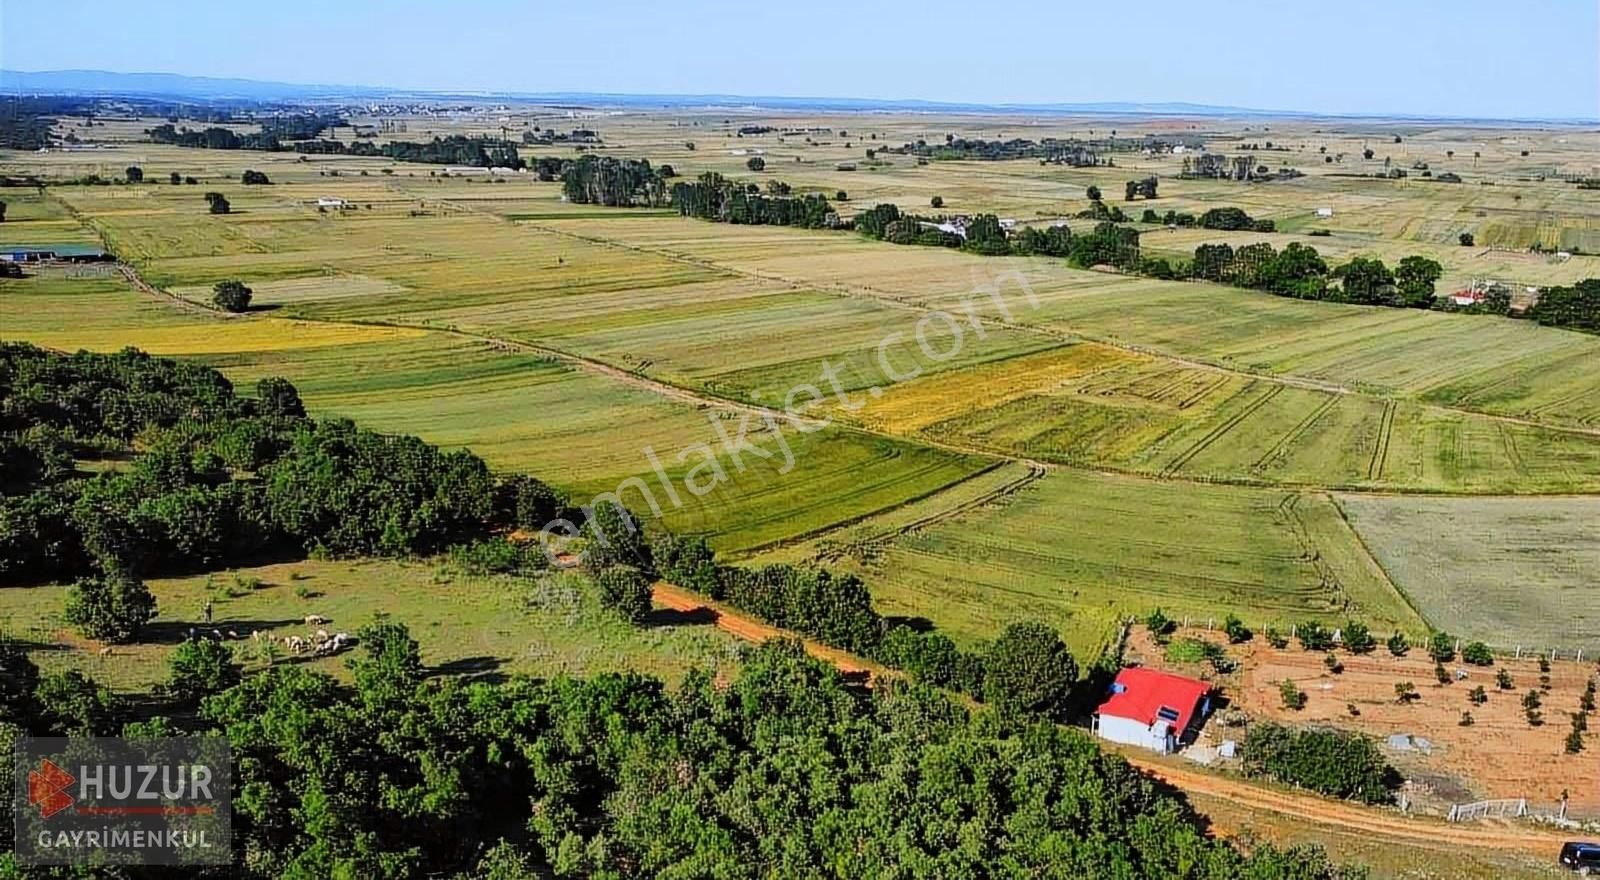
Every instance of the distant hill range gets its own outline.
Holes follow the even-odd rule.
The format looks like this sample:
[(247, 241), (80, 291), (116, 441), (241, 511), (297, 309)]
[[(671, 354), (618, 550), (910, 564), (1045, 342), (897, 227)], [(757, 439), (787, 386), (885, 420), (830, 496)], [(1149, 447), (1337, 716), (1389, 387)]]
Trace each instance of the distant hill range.
[(946, 102), (912, 99), (758, 96), (715, 94), (627, 94), (576, 92), (423, 91), (382, 87), (291, 83), (232, 78), (199, 77), (165, 73), (125, 73), (93, 70), (17, 71), (0, 69), (0, 94), (46, 94), (92, 96), (121, 96), (206, 103), (239, 102), (439, 101), (527, 103), (591, 107), (722, 108), (732, 110), (1018, 114), (1107, 117), (1114, 116), (1253, 117), (1324, 119), (1356, 118), (1439, 123), (1532, 122), (1562, 124), (1594, 124), (1597, 120), (1501, 120), (1378, 114), (1336, 114), (1174, 102), (1111, 102), (1027, 104)]

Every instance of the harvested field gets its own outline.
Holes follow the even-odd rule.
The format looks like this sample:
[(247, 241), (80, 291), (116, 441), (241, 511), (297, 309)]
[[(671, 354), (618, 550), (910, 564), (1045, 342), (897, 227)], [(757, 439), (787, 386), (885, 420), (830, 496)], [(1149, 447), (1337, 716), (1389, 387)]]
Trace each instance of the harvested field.
[(1600, 585), (1594, 578), (1600, 570), (1600, 498), (1507, 499), (1503, 498), (1433, 498), (1341, 495), (1336, 498), (1356, 530), (1390, 576), (1435, 627), (1507, 649), (1522, 645), (1544, 650), (1559, 648), (1569, 653), (1583, 647), (1590, 656), (1600, 657)]

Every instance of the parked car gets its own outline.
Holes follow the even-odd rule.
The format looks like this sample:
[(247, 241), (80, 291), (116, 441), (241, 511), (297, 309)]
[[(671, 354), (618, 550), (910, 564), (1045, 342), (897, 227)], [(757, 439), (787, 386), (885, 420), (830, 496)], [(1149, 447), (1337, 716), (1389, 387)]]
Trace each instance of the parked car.
[(1562, 866), (1583, 876), (1600, 876), (1600, 843), (1588, 842), (1568, 842), (1563, 847), (1559, 859)]

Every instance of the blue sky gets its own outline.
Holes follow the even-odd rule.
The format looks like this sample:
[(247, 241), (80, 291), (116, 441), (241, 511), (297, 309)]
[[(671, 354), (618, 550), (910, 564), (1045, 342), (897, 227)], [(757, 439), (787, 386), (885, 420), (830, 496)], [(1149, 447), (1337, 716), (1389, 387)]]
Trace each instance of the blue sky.
[(0, 0), (0, 67), (19, 70), (81, 68), (427, 89), (832, 96), (998, 102), (1183, 101), (1272, 109), (1506, 117), (1600, 117), (1600, 4), (1593, 0), (1280, 0), (1078, 0), (979, 2), (853, 0), (662, 2), (430, 2), (346, 0), (311, 2), (81, 2), (77, 0)]

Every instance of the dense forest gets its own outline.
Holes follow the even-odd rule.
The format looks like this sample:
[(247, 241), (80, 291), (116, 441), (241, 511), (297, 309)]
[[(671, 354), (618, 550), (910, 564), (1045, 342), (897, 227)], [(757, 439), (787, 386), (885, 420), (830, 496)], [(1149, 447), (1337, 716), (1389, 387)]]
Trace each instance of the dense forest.
[[(731, 683), (693, 672), (676, 690), (637, 673), (492, 683), (430, 676), (406, 627), (378, 622), (359, 631), (351, 687), (298, 665), (281, 664), (245, 678), (227, 655), (187, 643), (173, 654), (171, 683), (155, 717), (134, 721), (117, 699), (77, 672), (42, 674), (16, 646), (0, 642), (0, 665), (7, 698), (0, 702), (0, 741), (21, 735), (214, 733), (228, 737), (235, 757), (233, 865), (194, 871), (216, 877), (650, 877), (914, 877), (1039, 876), (1085, 878), (1169, 877), (1202, 880), (1354, 880), (1365, 873), (1334, 866), (1319, 849), (1258, 847), (1249, 855), (1207, 836), (1201, 820), (1183, 801), (1077, 732), (1045, 722), (971, 713), (926, 687), (887, 682), (866, 692), (782, 640), (755, 649)], [(104, 868), (99, 877), (159, 877), (171, 869)], [(46, 877), (55, 873), (10, 866), (0, 854), (0, 873)], [(10, 850), (11, 823), (0, 829), (0, 849)]]

